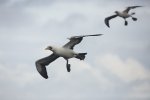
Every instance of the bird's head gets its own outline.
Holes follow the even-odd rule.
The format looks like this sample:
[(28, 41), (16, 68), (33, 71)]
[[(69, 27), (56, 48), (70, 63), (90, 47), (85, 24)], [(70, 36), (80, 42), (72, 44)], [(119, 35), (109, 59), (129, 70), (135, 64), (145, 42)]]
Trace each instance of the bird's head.
[(113, 12), (117, 14), (118, 14), (118, 11)]
[(52, 52), (53, 47), (51, 46), (47, 46), (49, 47), (45, 48), (45, 50), (51, 50)]

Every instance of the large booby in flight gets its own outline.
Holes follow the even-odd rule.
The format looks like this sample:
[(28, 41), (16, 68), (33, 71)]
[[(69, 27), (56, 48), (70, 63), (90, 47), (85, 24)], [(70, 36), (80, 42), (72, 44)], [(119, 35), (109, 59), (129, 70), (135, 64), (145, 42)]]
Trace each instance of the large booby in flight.
[(83, 37), (94, 36), (99, 36), (103, 34), (93, 34), (95, 35), (90, 35), (74, 36), (67, 39), (71, 40), (62, 47), (49, 46), (45, 49), (47, 50), (51, 50), (53, 53), (51, 55), (44, 58), (40, 59), (35, 62), (37, 70), (40, 74), (42, 76), (46, 79), (48, 78), (47, 72), (46, 70), (46, 66), (48, 65), (55, 60), (60, 57), (62, 57), (67, 61), (66, 65), (68, 73), (69, 71), (70, 73), (70, 64), (68, 63), (68, 59), (71, 58), (76, 58), (82, 60), (84, 60), (85, 56), (88, 53), (77, 53), (74, 51), (73, 50), (74, 46), (78, 44), (82, 41)]
[(116, 14), (108, 17), (106, 19), (105, 17), (105, 21), (104, 19), (106, 25), (109, 27), (110, 27), (109, 24), (109, 19), (110, 21), (113, 17), (114, 18), (118, 16), (121, 17), (125, 20), (125, 24), (127, 27), (128, 23), (126, 20), (126, 18), (132, 17), (133, 22), (134, 21), (138, 21), (136, 20), (138, 19), (132, 16), (133, 14), (134, 16), (135, 12), (133, 12), (129, 14), (129, 12), (130, 10), (138, 7), (143, 7), (141, 6), (131, 6), (127, 7), (124, 11), (120, 12), (121, 11), (115, 11)]

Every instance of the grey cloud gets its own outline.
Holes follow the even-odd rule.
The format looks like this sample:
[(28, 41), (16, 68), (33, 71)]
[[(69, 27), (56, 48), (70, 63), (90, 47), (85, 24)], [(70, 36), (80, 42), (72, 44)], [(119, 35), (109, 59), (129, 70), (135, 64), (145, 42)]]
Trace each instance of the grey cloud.
[[(117, 9), (123, 9), (127, 6), (133, 4), (149, 6), (149, 0), (138, 0), (134, 1), (128, 0), (115, 0), (111, 1), (101, 0), (63, 0), (13, 0), (13, 2), (9, 0), (1, 0), (0, 3), (0, 23), (0, 73), (0, 98), (3, 100), (8, 100), (12, 99), (17, 100), (27, 100), (25, 99), (39, 100), (43, 99), (45, 100), (54, 99), (52, 100), (67, 99), (89, 100), (94, 99), (98, 100), (100, 99), (107, 100), (126, 99), (131, 100), (136, 99), (136, 95), (132, 94), (132, 98), (127, 96), (129, 96), (131, 91), (136, 92), (136, 87), (141, 87), (150, 81), (149, 79), (147, 79), (126, 83), (120, 80), (120, 79), (113, 75), (101, 65), (96, 63), (95, 61), (97, 57), (101, 57), (109, 53), (120, 56), (123, 60), (132, 57), (130, 58), (136, 59), (138, 63), (142, 63), (144, 69), (149, 71), (149, 42), (149, 18), (150, 16), (149, 7), (145, 7), (136, 9), (138, 20), (136, 23), (129, 19), (129, 24), (126, 28), (123, 24), (123, 21), (118, 18), (111, 21), (111, 28), (107, 28), (103, 19), (111, 14)], [(83, 40), (81, 44), (76, 47), (75, 51), (89, 52), (84, 62), (77, 61), (73, 58), (70, 62), (72, 65), (72, 69), (71, 73), (66, 73), (65, 63), (63, 59), (59, 59), (47, 67), (50, 78), (46, 81), (37, 73), (34, 62), (38, 59), (52, 54), (43, 50), (47, 45), (54, 44), (62, 45), (68, 41), (66, 38), (73, 35), (90, 34), (94, 34), (99, 33), (104, 34), (103, 36), (96, 38), (87, 38)], [(140, 93), (149, 93), (149, 91), (144, 92), (139, 89)], [(149, 99), (148, 97), (144, 96), (141, 100)]]
[(1, 6), (6, 4), (9, 0), (1, 0), (0, 3)]

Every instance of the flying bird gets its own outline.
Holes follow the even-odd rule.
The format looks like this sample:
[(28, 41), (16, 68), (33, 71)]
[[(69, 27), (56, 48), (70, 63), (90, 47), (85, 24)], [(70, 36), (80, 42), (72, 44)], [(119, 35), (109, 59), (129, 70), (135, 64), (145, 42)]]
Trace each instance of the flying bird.
[(115, 15), (110, 16), (105, 18), (105, 20), (104, 20), (106, 25), (109, 27), (110, 27), (109, 24), (109, 20), (110, 20), (118, 16), (124, 19), (125, 23), (124, 24), (126, 27), (128, 24), (128, 23), (126, 19), (127, 18), (131, 17), (133, 21), (137, 21), (137, 18), (133, 17), (134, 14), (135, 16), (135, 12), (133, 12), (129, 14), (129, 12), (130, 10), (138, 7), (143, 7), (141, 6), (131, 6), (127, 7), (124, 11), (120, 12), (121, 11), (115, 11)]
[(60, 57), (63, 57), (66, 61), (66, 67), (68, 72), (72, 71), (71, 70), (70, 67), (72, 66), (68, 63), (68, 59), (72, 58), (76, 58), (82, 60), (86, 59), (85, 58), (85, 55), (88, 53), (78, 53), (74, 51), (73, 50), (75, 45), (79, 44), (82, 41), (83, 37), (94, 36), (100, 36), (104, 34), (95, 34), (93, 35), (85, 35), (77, 36), (73, 36), (67, 39), (71, 40), (63, 46), (62, 47), (50, 46), (47, 47), (46, 50), (51, 50), (53, 53), (50, 55), (41, 59), (37, 60), (35, 63), (37, 70), (41, 76), (45, 78), (46, 80), (48, 77), (46, 67), (48, 65), (55, 60)]

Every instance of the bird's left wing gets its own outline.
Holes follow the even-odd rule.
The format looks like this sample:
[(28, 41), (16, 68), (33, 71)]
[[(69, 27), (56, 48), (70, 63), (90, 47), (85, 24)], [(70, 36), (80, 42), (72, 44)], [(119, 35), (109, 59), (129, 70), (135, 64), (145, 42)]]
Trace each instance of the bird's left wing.
[(132, 9), (139, 7), (143, 7), (141, 6), (130, 6), (126, 8), (123, 12), (127, 13)]
[(46, 69), (45, 65), (46, 67), (48, 65), (59, 57), (60, 56), (56, 55), (54, 53), (52, 54), (51, 55), (41, 59), (37, 60), (35, 64), (36, 64), (37, 71), (39, 72), (41, 76), (47, 79), (48, 77)]
[(84, 35), (78, 36), (74, 36), (70, 38), (67, 39), (71, 40), (62, 47), (68, 48), (71, 49), (75, 48), (73, 47), (78, 44), (82, 41), (83, 37), (94, 36), (99, 36), (103, 34), (94, 34), (92, 35)]
[(111, 16), (110, 16), (106, 18), (105, 19), (104, 21), (107, 26), (110, 27), (109, 24), (109, 20), (111, 20), (113, 18), (117, 17), (119, 15), (113, 15)]

